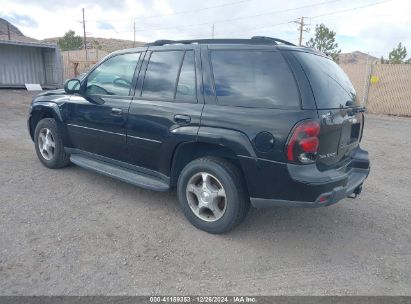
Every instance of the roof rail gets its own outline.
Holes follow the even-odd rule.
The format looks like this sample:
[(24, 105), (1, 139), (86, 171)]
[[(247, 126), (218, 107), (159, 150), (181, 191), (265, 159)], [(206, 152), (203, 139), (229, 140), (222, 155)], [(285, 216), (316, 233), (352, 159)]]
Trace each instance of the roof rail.
[(295, 44), (289, 42), (281, 39), (271, 37), (263, 36), (254, 36), (250, 38), (256, 40), (260, 41), (264, 41), (271, 42), (275, 44), (278, 44), (278, 41), (281, 44), (289, 45), (291, 46), (295, 46)]
[(169, 44), (248, 44), (259, 45), (263, 44), (274, 45), (283, 44), (287, 45), (296, 46), (295, 45), (287, 41), (281, 39), (269, 37), (261, 36), (254, 36), (249, 39), (205, 39), (183, 40), (157, 40), (153, 42), (144, 44), (147, 46), (161, 46)]

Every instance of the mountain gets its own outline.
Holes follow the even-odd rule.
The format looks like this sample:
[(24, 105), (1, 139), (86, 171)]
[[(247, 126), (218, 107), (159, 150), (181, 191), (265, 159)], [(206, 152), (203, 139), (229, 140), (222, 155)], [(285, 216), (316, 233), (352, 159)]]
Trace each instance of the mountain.
[[(100, 48), (105, 51), (110, 53), (117, 50), (131, 48), (133, 47), (133, 41), (129, 40), (116, 39), (112, 38), (105, 38), (87, 37), (87, 44), (88, 48)], [(51, 38), (45, 39), (42, 41), (47, 42), (57, 43), (60, 37), (54, 37), (56, 38)], [(145, 44), (145, 42), (143, 42), (137, 41), (135, 45), (136, 47), (141, 46)]]
[(2, 18), (0, 18), (0, 40), (9, 40), (8, 32), (9, 33), (10, 31), (10, 40), (16, 41), (33, 42), (38, 42), (38, 40), (28, 37), (24, 36), (24, 34), (15, 26), (6, 20)]
[(359, 64), (374, 63), (379, 61), (379, 59), (377, 58), (361, 52), (359, 51), (353, 51), (355, 52), (347, 53), (341, 53), (339, 56), (339, 63), (342, 64)]

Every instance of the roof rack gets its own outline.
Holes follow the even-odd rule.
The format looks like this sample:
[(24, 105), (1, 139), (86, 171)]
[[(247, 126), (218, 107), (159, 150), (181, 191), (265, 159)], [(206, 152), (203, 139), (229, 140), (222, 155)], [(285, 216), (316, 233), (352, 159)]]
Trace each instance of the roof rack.
[(263, 36), (254, 36), (249, 39), (206, 39), (184, 40), (158, 40), (150, 43), (146, 43), (145, 46), (161, 46), (169, 44), (248, 44), (259, 45), (263, 44), (274, 45), (283, 44), (292, 46), (296, 46), (295, 45), (287, 41), (281, 39)]

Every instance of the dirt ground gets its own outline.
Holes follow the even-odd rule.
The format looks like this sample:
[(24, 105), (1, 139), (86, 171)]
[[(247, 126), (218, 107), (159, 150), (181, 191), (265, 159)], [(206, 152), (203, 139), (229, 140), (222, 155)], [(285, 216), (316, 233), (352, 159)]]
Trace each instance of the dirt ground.
[(31, 94), (21, 91), (0, 90), (0, 295), (148, 295), (152, 294), (193, 295), (405, 295), (411, 294), (411, 136), (411, 119), (368, 115), (362, 146), (371, 153), (372, 171), (360, 197), (356, 200), (348, 199), (327, 208), (311, 209), (295, 209), (281, 208), (251, 211), (243, 224), (229, 234), (219, 236), (207, 234), (192, 227), (179, 210), (175, 193), (158, 193), (144, 190), (72, 165), (66, 169), (50, 170), (42, 166), (38, 160), (26, 128), (26, 120)]

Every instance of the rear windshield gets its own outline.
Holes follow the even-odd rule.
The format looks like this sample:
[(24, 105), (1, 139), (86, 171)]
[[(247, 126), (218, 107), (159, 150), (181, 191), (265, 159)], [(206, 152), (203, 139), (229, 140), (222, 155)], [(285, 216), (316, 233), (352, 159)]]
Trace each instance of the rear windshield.
[(332, 60), (322, 56), (304, 52), (294, 52), (307, 76), (312, 88), (318, 109), (328, 109), (360, 106), (354, 88), (345, 72)]

